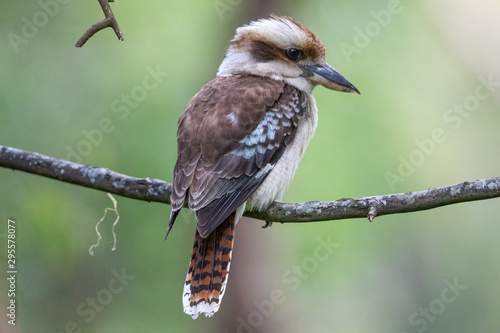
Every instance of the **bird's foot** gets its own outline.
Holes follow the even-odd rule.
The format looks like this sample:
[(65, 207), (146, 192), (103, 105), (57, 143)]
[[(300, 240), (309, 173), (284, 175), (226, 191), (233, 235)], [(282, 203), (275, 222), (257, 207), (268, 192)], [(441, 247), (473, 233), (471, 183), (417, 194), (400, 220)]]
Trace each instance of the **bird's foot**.
[(266, 223), (263, 227), (262, 225), (262, 228), (267, 228), (272, 226), (273, 222), (269, 221), (266, 221)]

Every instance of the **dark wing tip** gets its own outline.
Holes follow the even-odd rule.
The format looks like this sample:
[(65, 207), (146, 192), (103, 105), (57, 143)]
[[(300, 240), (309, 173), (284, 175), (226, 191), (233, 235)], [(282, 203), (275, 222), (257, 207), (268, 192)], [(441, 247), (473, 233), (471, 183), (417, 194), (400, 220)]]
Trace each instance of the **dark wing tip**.
[(170, 215), (169, 223), (165, 238), (165, 242), (166, 241), (169, 234), (172, 228), (176, 218), (180, 211), (180, 208), (179, 210), (175, 210), (173, 209)]

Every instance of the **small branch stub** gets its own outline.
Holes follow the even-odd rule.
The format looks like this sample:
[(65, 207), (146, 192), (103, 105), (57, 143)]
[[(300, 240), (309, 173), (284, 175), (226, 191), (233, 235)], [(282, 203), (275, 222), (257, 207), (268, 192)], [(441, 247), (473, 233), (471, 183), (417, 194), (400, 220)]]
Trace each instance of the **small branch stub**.
[(108, 27), (112, 27), (119, 40), (123, 41), (124, 38), (109, 4), (109, 2), (114, 2), (114, 0), (98, 0), (105, 16), (105, 19), (91, 26), (82, 36), (75, 45), (75, 47), (82, 47), (95, 33)]
[(377, 210), (375, 206), (371, 206), (368, 212), (367, 219), (368, 217), (369, 222), (373, 222), (374, 219), (377, 215)]

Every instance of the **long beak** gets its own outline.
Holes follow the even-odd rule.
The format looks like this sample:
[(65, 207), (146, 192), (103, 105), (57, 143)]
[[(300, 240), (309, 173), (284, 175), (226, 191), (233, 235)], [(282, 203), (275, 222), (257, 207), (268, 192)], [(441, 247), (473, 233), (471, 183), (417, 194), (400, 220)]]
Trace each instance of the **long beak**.
[(317, 84), (319, 84), (329, 89), (344, 92), (355, 92), (360, 94), (359, 90), (337, 71), (328, 64), (326, 62), (323, 66), (317, 65), (299, 65), (302, 69), (306, 71), (306, 76), (312, 81)]

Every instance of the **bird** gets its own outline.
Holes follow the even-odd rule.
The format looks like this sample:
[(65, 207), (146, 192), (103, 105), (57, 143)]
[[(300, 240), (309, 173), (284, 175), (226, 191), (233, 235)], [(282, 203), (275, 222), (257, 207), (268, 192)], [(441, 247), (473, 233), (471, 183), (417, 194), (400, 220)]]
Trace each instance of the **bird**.
[(183, 311), (195, 319), (201, 314), (211, 318), (218, 310), (227, 285), (235, 233), (235, 226), (245, 210), (264, 210), (274, 201), (281, 200), (292, 179), (307, 146), (317, 126), (318, 110), (312, 92), (315, 86), (320, 85), (335, 91), (359, 93), (358, 89), (325, 61), (325, 47), (308, 28), (289, 17), (271, 13), (269, 18), (258, 19), (238, 28), (234, 37), (229, 43), (215, 79), (207, 83), (188, 103), (178, 120), (177, 143), (178, 151), (170, 199), (172, 208), (167, 231), (167, 238), (182, 207), (187, 204), (188, 208), (196, 213), (197, 224), (193, 249), (183, 291)]

